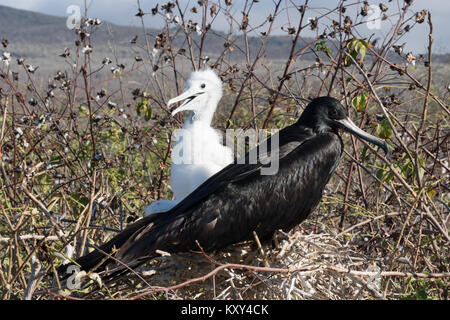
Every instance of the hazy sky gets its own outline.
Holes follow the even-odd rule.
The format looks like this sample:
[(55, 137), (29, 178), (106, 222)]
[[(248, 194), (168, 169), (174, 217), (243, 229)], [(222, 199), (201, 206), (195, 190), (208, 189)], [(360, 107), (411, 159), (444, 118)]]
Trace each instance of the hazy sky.
[[(417, 11), (424, 9), (431, 11), (434, 28), (434, 51), (439, 53), (450, 52), (450, 1), (446, 0), (414, 0), (412, 10)], [(134, 16), (137, 11), (137, 0), (87, 0), (90, 17), (95, 17), (118, 24), (140, 26), (140, 21)], [(84, 8), (84, 0), (0, 0), (0, 4), (16, 8), (30, 10), (57, 16), (68, 16), (67, 9), (70, 5), (78, 5)], [(409, 46), (405, 49), (418, 53), (426, 51), (428, 27), (426, 22), (414, 28), (404, 39), (400, 40), (399, 44), (407, 41)], [(273, 7), (273, 0), (261, 0), (255, 4), (249, 21), (255, 25), (265, 20)], [(297, 12), (292, 8), (292, 3), (302, 4), (305, 0), (283, 0), (283, 9), (291, 7), (289, 10), (283, 10), (275, 30), (276, 34), (285, 33), (279, 28), (289, 22), (285, 12), (289, 12), (290, 21), (296, 24)], [(321, 15), (328, 8), (335, 8), (340, 0), (310, 0), (308, 5), (316, 9), (310, 11), (310, 17)], [(388, 21), (382, 21), (381, 30), (370, 30), (364, 25), (358, 29), (364, 37), (375, 33), (374, 37), (382, 38), (392, 24)], [(233, 0), (233, 6), (231, 10), (236, 20), (241, 21), (244, 0)], [(161, 27), (163, 18), (149, 15), (146, 19), (147, 27)], [(389, 7), (388, 13), (398, 12), (398, 8), (403, 5), (403, 0), (394, 0), (390, 3), (383, 0)], [(228, 30), (227, 20), (223, 16), (213, 23), (213, 27), (224, 31)], [(141, 0), (141, 5), (146, 13), (157, 3), (163, 3), (168, 1)], [(197, 0), (179, 0), (188, 9), (197, 4)], [(368, 0), (369, 4), (379, 5), (380, 1)], [(359, 0), (348, 0), (347, 3), (355, 3)], [(224, 0), (215, 0), (224, 6)], [(354, 13), (350, 9), (349, 15), (354, 17)], [(328, 23), (332, 20), (323, 20), (323, 23)]]

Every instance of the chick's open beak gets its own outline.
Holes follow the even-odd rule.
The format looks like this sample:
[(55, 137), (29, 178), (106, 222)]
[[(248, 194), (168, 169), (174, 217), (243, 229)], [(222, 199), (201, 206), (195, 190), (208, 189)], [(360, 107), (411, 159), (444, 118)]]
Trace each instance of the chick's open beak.
[(203, 92), (197, 90), (189, 89), (180, 95), (168, 101), (167, 107), (177, 102), (185, 100), (179, 107), (174, 110), (173, 109), (172, 116), (173, 116), (179, 112), (189, 110), (193, 110), (195, 107), (196, 98), (197, 98), (205, 92)]

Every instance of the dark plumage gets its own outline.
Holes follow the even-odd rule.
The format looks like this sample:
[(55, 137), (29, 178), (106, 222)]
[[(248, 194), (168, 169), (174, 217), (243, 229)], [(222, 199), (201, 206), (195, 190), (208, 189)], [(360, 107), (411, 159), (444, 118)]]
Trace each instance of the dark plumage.
[[(133, 268), (156, 256), (155, 250), (158, 249), (173, 253), (194, 250), (198, 250), (195, 240), (207, 251), (223, 248), (228, 245), (253, 238), (253, 230), (263, 239), (271, 237), (277, 229), (289, 230), (306, 219), (319, 202), (324, 188), (337, 166), (343, 149), (343, 143), (338, 133), (338, 129), (343, 129), (377, 145), (387, 151), (387, 143), (364, 132), (358, 128), (349, 120), (345, 109), (337, 100), (330, 97), (322, 97), (313, 100), (306, 108), (297, 122), (279, 132), (279, 149), (270, 151), (270, 137), (268, 145), (269, 152), (279, 152), (279, 172), (274, 175), (261, 175), (260, 170), (263, 166), (259, 160), (257, 164), (230, 164), (205, 182), (169, 212), (149, 216), (134, 223), (101, 247), (102, 251), (109, 253), (115, 248), (114, 258)], [(115, 260), (107, 259), (99, 266), (100, 261), (106, 257), (96, 250), (77, 260), (84, 270), (97, 271), (107, 270), (106, 277), (113, 277), (129, 270)]]

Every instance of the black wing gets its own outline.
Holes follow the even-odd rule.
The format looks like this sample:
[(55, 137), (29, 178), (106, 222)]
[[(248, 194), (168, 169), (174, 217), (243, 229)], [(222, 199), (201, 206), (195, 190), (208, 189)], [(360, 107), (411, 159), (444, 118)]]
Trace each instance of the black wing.
[[(245, 161), (243, 164), (239, 164), (239, 160), (235, 159), (234, 163), (229, 165), (208, 179), (181, 202), (169, 211), (180, 213), (188, 210), (212, 194), (226, 186), (230, 183), (242, 181), (253, 175), (259, 175), (260, 171), (264, 166), (268, 166), (266, 159), (269, 158), (272, 152), (277, 152), (279, 159), (283, 158), (307, 140), (311, 139), (313, 135), (312, 131), (299, 127), (294, 124), (281, 130), (270, 137), (264, 142), (267, 147), (267, 151), (260, 154), (260, 146), (256, 146), (257, 152), (257, 160), (254, 165), (248, 162), (250, 151), (244, 155)], [(279, 143), (274, 145), (278, 147), (271, 151), (272, 139), (278, 139)]]
[[(191, 238), (198, 236), (191, 233), (188, 240), (185, 230), (198, 230), (198, 232), (203, 233), (212, 228), (215, 214), (204, 213), (200, 206), (212, 195), (217, 194), (231, 183), (238, 184), (247, 180), (260, 176), (260, 168), (269, 165), (264, 159), (270, 156), (271, 152), (278, 152), (280, 161), (305, 142), (314, 136), (311, 131), (300, 128), (294, 124), (278, 132), (267, 140), (267, 153), (260, 155), (258, 151), (257, 164), (231, 164), (220, 171), (206, 181), (181, 202), (168, 212), (151, 215), (132, 224), (123, 231), (100, 248), (104, 252), (110, 253), (113, 248), (117, 249), (115, 258), (132, 267), (139, 265), (155, 255), (154, 250), (159, 248), (160, 250), (175, 248), (180, 251), (193, 249)], [(96, 250), (76, 261), (86, 270), (97, 267), (100, 261), (105, 258), (104, 254)], [(112, 269), (123, 270), (123, 266), (107, 258), (103, 265), (111, 263)], [(278, 148), (271, 150), (271, 141), (274, 137), (279, 139)], [(244, 157), (249, 158), (249, 152)]]

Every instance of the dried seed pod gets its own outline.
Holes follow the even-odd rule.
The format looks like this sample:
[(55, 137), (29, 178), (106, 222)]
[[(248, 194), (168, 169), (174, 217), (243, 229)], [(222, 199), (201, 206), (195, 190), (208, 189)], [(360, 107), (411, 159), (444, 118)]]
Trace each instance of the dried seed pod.
[(136, 13), (135, 16), (140, 17), (144, 16), (146, 14), (142, 11), (143, 10), (139, 8), (138, 11), (137, 15)]
[(407, 57), (406, 55), (407, 61), (408, 63), (414, 65), (415, 65), (416, 59), (416, 57), (411, 53), (413, 52), (408, 52)]
[(32, 106), (36, 106), (38, 103), (35, 98), (30, 98), (28, 101), (28, 103)]
[(87, 55), (91, 53), (93, 51), (93, 47), (90, 45), (88, 45), (84, 47), (81, 50), (81, 52)]
[(156, 38), (155, 44), (153, 48), (160, 49), (164, 48), (167, 37), (166, 33), (160, 33)]
[(155, 4), (157, 5), (155, 7), (151, 9), (152, 15), (156, 15), (158, 12), (158, 8), (159, 4)]
[(26, 65), (27, 71), (30, 73), (34, 73), (39, 67), (40, 66)]
[(65, 58), (69, 56), (70, 55), (70, 51), (69, 48), (66, 47), (64, 50), (64, 52), (58, 56)]
[(352, 21), (350, 17), (348, 16), (346, 16), (344, 20), (344, 28), (346, 32), (350, 32), (351, 24), (352, 26)]
[(175, 4), (171, 2), (167, 2), (167, 3), (161, 5), (161, 9), (166, 11), (166, 13), (172, 12), (172, 9), (175, 8)]
[(368, 12), (368, 11), (370, 7), (367, 1), (364, 1), (364, 5), (361, 9), (361, 12), (360, 12), (362, 16), (367, 16)]
[(425, 10), (421, 10), (421, 11), (416, 13), (415, 18), (416, 22), (420, 24), (424, 22), (426, 14), (427, 14), (427, 11)]
[(317, 29), (318, 23), (318, 18), (316, 17), (312, 18), (309, 18), (308, 20), (310, 24), (310, 29), (313, 30)]
[(212, 17), (217, 14), (217, 8), (215, 4), (213, 4), (210, 8), (210, 16)]
[(113, 109), (117, 107), (117, 104), (111, 101), (107, 101), (109, 102), (107, 104), (110, 109)]
[(249, 21), (248, 16), (248, 14), (244, 12), (243, 13), (243, 17), (240, 29), (243, 30), (245, 30), (248, 26)]
[(131, 44), (136, 44), (137, 43), (138, 35), (135, 35), (130, 41)]
[(102, 98), (106, 96), (107, 92), (107, 90), (103, 88), (98, 92), (97, 91), (97, 95)]
[(401, 56), (405, 46), (405, 43), (401, 44), (403, 45), (393, 45), (394, 50), (397, 54)]
[(142, 94), (140, 88), (137, 88), (132, 91), (133, 98), (134, 100), (138, 97), (142, 96)]

